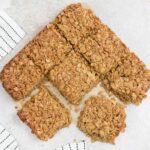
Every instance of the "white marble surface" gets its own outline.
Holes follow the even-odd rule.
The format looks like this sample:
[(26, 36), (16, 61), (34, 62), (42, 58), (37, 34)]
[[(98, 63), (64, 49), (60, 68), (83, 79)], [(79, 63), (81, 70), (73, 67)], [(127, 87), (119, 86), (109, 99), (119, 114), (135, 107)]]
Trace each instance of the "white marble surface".
[[(40, 141), (34, 136), (30, 133), (30, 129), (17, 118), (15, 108), (16, 104), (0, 85), (0, 122), (12, 132), (18, 141), (21, 150), (52, 150), (59, 146), (75, 140), (83, 140), (83, 139), (87, 141), (89, 150), (149, 150), (150, 148), (150, 91), (148, 96), (138, 108), (130, 104), (126, 109), (127, 117), (126, 121), (127, 125), (126, 131), (118, 137), (116, 141), (116, 145), (112, 145), (99, 142), (91, 143), (89, 138), (85, 137), (83, 133), (81, 133), (76, 127), (74, 123), (68, 129), (64, 129), (59, 132), (55, 137), (47, 142)], [(150, 69), (150, 0), (82, 0), (81, 2), (88, 4), (101, 19), (105, 23), (109, 25), (117, 34), (147, 65)], [(11, 17), (17, 21), (20, 26), (26, 31), (27, 35), (20, 45), (7, 57), (0, 62), (0, 69), (18, 52), (20, 48), (24, 46), (47, 22), (52, 20), (57, 14), (65, 6), (70, 3), (77, 2), (77, 0), (10, 0), (0, 0), (0, 8), (10, 5), (6, 10)], [(91, 94), (97, 90), (95, 89)], [(57, 90), (55, 94), (58, 94)]]

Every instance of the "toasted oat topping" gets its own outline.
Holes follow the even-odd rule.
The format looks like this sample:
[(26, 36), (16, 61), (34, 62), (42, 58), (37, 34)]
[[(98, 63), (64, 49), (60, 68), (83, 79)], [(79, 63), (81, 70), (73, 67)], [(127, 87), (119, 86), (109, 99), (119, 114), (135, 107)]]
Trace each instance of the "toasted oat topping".
[(31, 129), (34, 134), (40, 139), (46, 141), (54, 136), (59, 129), (66, 127), (68, 127), (71, 122), (70, 112), (64, 106), (64, 105), (59, 102), (60, 101), (45, 88), (47, 87), (41, 87), (39, 93), (31, 98), (31, 100), (30, 100), (26, 103), (25, 104), (22, 109), (18, 111), (18, 115), (22, 121), (26, 123)]
[(125, 120), (126, 116), (124, 108), (121, 104), (118, 103), (114, 100), (109, 100), (104, 97), (105, 96), (100, 95), (98, 96), (92, 97), (87, 101), (83, 110), (80, 115), (79, 119), (78, 120), (78, 125), (79, 129), (85, 133), (87, 135), (94, 141), (101, 141), (115, 144), (115, 139), (119, 134), (121, 132), (125, 129), (126, 125)]

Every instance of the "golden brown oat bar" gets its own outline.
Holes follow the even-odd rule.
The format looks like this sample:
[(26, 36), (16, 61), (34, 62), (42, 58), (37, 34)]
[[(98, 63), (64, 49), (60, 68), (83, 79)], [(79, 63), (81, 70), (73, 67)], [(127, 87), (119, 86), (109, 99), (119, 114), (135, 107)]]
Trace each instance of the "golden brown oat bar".
[(25, 50), (27, 54), (28, 52), (28, 57), (32, 59), (36, 65), (40, 67), (43, 73), (45, 74), (55, 65), (59, 64), (72, 49), (71, 45), (67, 42), (65, 38), (63, 38), (52, 24), (48, 24), (44, 29), (44, 30), (39, 33), (23, 50), (24, 52)]
[(86, 37), (90, 35), (94, 32), (98, 30), (97, 28), (100, 22), (99, 21), (99, 20), (93, 13), (90, 9), (83, 8), (81, 4), (71, 4), (62, 11), (56, 18), (54, 22), (54, 23), (62, 32), (67, 39), (69, 41), (73, 44), (75, 44), (75, 45), (81, 41), (81, 39)]
[(1, 74), (1, 79), (4, 87), (7, 91), (15, 100), (19, 100), (23, 98), (29, 94), (34, 87), (36, 85), (43, 79), (43, 75), (40, 69), (36, 66), (35, 66), (34, 62), (27, 57), (26, 53), (22, 52), (20, 52), (17, 56), (10, 61), (4, 68)]
[(146, 93), (150, 87), (150, 71), (146, 69), (146, 67), (138, 58), (135, 54), (131, 53), (127, 58), (122, 60), (118, 66), (117, 68), (113, 69), (106, 75), (104, 81), (103, 79), (103, 84), (107, 89), (111, 91), (123, 101), (123, 102), (128, 103), (140, 104), (145, 96), (146, 96)]
[(31, 129), (32, 131), (39, 139), (47, 141), (48, 139), (53, 137), (59, 129), (66, 127), (68, 127), (71, 122), (70, 112), (60, 103), (58, 99), (49, 92), (46, 88), (47, 87), (41, 87), (39, 93), (31, 98), (23, 107), (22, 109), (18, 111), (18, 115), (22, 121), (26, 123)]
[[(98, 72), (100, 76), (105, 76), (105, 74), (111, 70), (111, 69), (116, 67), (117, 66), (119, 61), (124, 58), (130, 53), (128, 49), (116, 38), (114, 42), (113, 39), (108, 39), (109, 40), (108, 42), (106, 38), (106, 40), (104, 44), (102, 42), (98, 42), (91, 37), (88, 37), (83, 40), (76, 46), (76, 50), (80, 52), (87, 60), (94, 69), (94, 70)], [(115, 42), (118, 43), (116, 42), (120, 43), (118, 46), (114, 44)], [(97, 39), (98, 41), (98, 38)]]
[(83, 96), (92, 88), (99, 82), (99, 78), (95, 72), (90, 68), (86, 61), (82, 58), (80, 54), (73, 52), (71, 52), (65, 60), (58, 66), (54, 67), (55, 68), (51, 70), (48, 77), (53, 84), (59, 89), (63, 96), (64, 96), (73, 104), (79, 104)]
[(116, 35), (109, 27), (105, 25), (96, 17), (92, 11), (86, 8), (80, 4), (72, 4), (65, 9), (59, 14), (54, 22), (59, 29), (69, 42), (71, 42), (76, 50), (83, 54), (83, 55), (91, 64), (100, 75), (104, 75), (112, 68), (117, 66), (118, 62), (121, 59), (125, 57), (129, 53), (129, 49), (120, 40)]
[(114, 144), (115, 140), (115, 139), (119, 134), (120, 132), (124, 131), (124, 130), (126, 126), (125, 120), (126, 116), (124, 108), (122, 105), (113, 100), (109, 100), (104, 97), (105, 96), (100, 95), (99, 96), (91, 97), (86, 103), (85, 107), (81, 113), (79, 118), (78, 121), (78, 126), (80, 129), (82, 131), (90, 137), (91, 137), (92, 140), (96, 141), (100, 141), (112, 143)]

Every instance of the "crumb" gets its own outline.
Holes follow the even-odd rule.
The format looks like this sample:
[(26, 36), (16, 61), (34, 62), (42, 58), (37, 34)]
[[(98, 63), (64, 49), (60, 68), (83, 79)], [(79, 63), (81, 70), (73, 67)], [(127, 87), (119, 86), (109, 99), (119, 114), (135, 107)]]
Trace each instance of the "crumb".
[(23, 122), (24, 122), (31, 128), (32, 132), (33, 133), (40, 139), (46, 141), (54, 136), (59, 129), (66, 127), (68, 127), (71, 122), (71, 119), (69, 110), (64, 107), (64, 105), (59, 102), (60, 101), (45, 88), (47, 87), (41, 87), (41, 88), (38, 94), (32, 97), (22, 108), (22, 109), (18, 111), (18, 115)]
[(95, 96), (93, 97), (92, 97), (86, 102), (85, 107), (81, 113), (80, 114), (78, 121), (78, 125), (79, 129), (88, 135), (92, 140), (93, 141), (101, 141), (110, 143), (114, 144), (115, 142), (115, 138), (120, 134), (118, 133), (123, 132), (126, 125), (125, 121), (126, 115), (123, 105), (120, 104), (113, 100), (109, 100), (107, 99), (103, 96)]
[(80, 107), (75, 107), (74, 111), (77, 113), (80, 112)]
[(74, 109), (73, 108), (72, 104), (71, 106), (70, 103), (66, 104), (68, 105), (70, 110)]

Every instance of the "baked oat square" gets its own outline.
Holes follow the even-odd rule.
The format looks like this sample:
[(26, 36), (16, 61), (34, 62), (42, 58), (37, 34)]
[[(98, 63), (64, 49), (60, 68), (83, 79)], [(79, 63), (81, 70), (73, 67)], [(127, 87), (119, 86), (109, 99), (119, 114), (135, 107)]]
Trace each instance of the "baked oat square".
[[(102, 29), (106, 27), (103, 24), (103, 27), (100, 27), (100, 31), (98, 35), (91, 35), (91, 37), (88, 37), (80, 41), (80, 42), (75, 48), (77, 51), (83, 55), (94, 69), (97, 73), (98, 72), (101, 77), (105, 76), (107, 72), (108, 72), (113, 68), (115, 68), (118, 64), (119, 61), (127, 56), (130, 52), (128, 48), (119, 40), (115, 34), (113, 34), (111, 30), (108, 30), (108, 28), (104, 29)], [(108, 36), (107, 38), (103, 35), (108, 34)], [(99, 41), (100, 38), (103, 41)], [(99, 37), (96, 36), (100, 36), (101, 37)], [(103, 32), (105, 33), (102, 33)]]
[(98, 84), (99, 80), (99, 78), (97, 75), (88, 64), (84, 58), (79, 54), (74, 52), (71, 52), (65, 60), (59, 65), (55, 67), (50, 72), (48, 76), (49, 80), (57, 87), (64, 97), (66, 97), (68, 101), (72, 103), (73, 104), (79, 104), (83, 96), (97, 84)]
[(50, 69), (56, 65), (58, 65), (66, 56), (72, 50), (72, 46), (67, 42), (65, 38), (61, 36), (61, 35), (57, 30), (53, 24), (49, 23), (31, 42), (24, 47), (22, 51), (25, 51), (28, 55), (28, 57), (34, 61), (35, 65), (39, 66), (43, 73), (43, 74), (47, 74)]
[(59, 129), (66, 127), (68, 127), (71, 122), (70, 112), (65, 108), (63, 104), (61, 104), (57, 98), (49, 92), (47, 88), (45, 87), (41, 87), (38, 93), (34, 96), (27, 102), (25, 104), (22, 108), (22, 109), (18, 111), (18, 115), (22, 121), (26, 123), (31, 129), (34, 134), (40, 139), (46, 141), (54, 136)]
[(89, 36), (98, 30), (97, 28), (99, 24), (100, 23), (98, 18), (94, 15), (92, 11), (84, 6), (83, 6), (79, 3), (77, 4), (72, 4), (68, 6), (58, 15), (54, 21), (54, 23), (60, 30), (67, 39), (69, 41), (74, 45), (78, 44), (81, 40), (82, 39)]
[(131, 53), (127, 58), (120, 61), (118, 66), (110, 71), (105, 77), (102, 82), (105, 87), (110, 91), (120, 98), (123, 102), (128, 103), (140, 104), (145, 96), (146, 96), (146, 93), (150, 87), (150, 72), (146, 67), (143, 62), (141, 62), (137, 56), (133, 53)]
[(3, 85), (6, 90), (15, 100), (19, 100), (22, 99), (29, 94), (38, 83), (44, 78), (43, 74), (40, 69), (36, 66), (32, 60), (28, 58), (26, 53), (22, 51), (16, 56), (6, 65), (1, 73), (1, 80)]
[(99, 96), (92, 97), (87, 101), (83, 110), (80, 114), (78, 121), (78, 126), (81, 131), (82, 131), (94, 141), (101, 141), (110, 143), (114, 144), (115, 142), (115, 138), (120, 134), (118, 133), (123, 132), (126, 126), (125, 120), (126, 116), (126, 114), (123, 106), (115, 101), (116, 100), (110, 100), (105, 97), (101, 95), (97, 95)]

